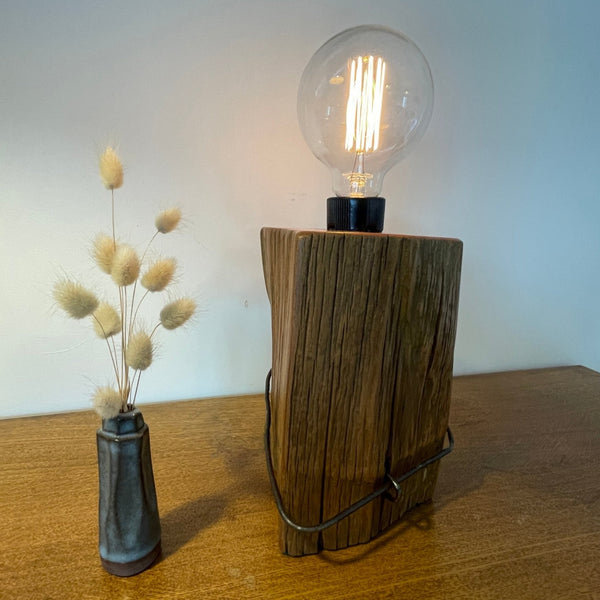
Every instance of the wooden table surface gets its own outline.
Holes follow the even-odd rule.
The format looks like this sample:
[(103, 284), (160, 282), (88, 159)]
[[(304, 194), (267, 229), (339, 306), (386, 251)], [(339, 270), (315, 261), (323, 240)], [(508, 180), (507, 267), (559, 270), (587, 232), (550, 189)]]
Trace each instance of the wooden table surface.
[(269, 487), (262, 444), (264, 401), (260, 395), (140, 406), (150, 427), (154, 469), (163, 531), (163, 557), (151, 570), (125, 580), (103, 572), (97, 553), (97, 482), (95, 432), (99, 423), (94, 413), (86, 412), (0, 421), (0, 599), (195, 599), (214, 598), (341, 599), (374, 598), (433, 599), (600, 599), (600, 374), (581, 367), (570, 367), (461, 377), (454, 380), (451, 423), (456, 440), (456, 450), (444, 459), (433, 502), (414, 509), (407, 518), (367, 545), (300, 558), (281, 556), (277, 545), (278, 518)]

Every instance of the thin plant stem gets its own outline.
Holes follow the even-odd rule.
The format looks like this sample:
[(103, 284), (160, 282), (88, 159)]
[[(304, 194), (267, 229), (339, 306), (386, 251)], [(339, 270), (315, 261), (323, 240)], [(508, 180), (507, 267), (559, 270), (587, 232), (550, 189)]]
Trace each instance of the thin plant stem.
[[(134, 315), (134, 309), (135, 297), (137, 286), (137, 279), (134, 283), (132, 296), (131, 303), (131, 307), (130, 322), (128, 335), (131, 337), (135, 318), (135, 314), (137, 314), (137, 309)], [(140, 303), (143, 299), (143, 296)], [(139, 309), (139, 303), (138, 306)]]
[[(120, 375), (119, 370), (115, 365), (115, 371), (117, 379), (117, 383), (122, 403), (122, 411), (126, 404), (127, 400), (124, 396), (126, 391), (125, 370), (124, 356), (125, 332), (123, 324), (124, 308), (123, 296), (121, 287), (119, 287), (119, 295), (121, 318), (121, 364)], [(116, 252), (116, 237), (114, 188), (111, 188), (111, 217), (113, 244), (113, 248)], [(116, 355), (116, 345), (113, 337), (113, 347)], [(112, 362), (116, 365), (116, 359)]]
[[(135, 315), (134, 312), (135, 298), (137, 287), (137, 279), (134, 284), (132, 297), (131, 304), (131, 315), (129, 331), (129, 335), (131, 336), (135, 322), (135, 317), (143, 300), (148, 292), (146, 292), (138, 304), (135, 310)], [(142, 255), (140, 260), (140, 264), (142, 264), (149, 249), (152, 243), (156, 237), (159, 232), (158, 229), (151, 238), (146, 247)]]
[(116, 358), (118, 355), (116, 347), (115, 338), (114, 334), (111, 338), (113, 349), (115, 359), (113, 361), (115, 365), (115, 370), (117, 373), (117, 380), (119, 389), (120, 391), (120, 380), (117, 367)]
[[(135, 323), (136, 317), (137, 319), (137, 314), (142, 303), (149, 292), (149, 290), (146, 290), (146, 291), (140, 300), (130, 321), (129, 334), (131, 337)], [(133, 307), (133, 299), (132, 301), (132, 309)], [(134, 292), (135, 294), (135, 289)]]
[[(92, 313), (93, 317), (98, 324), (104, 334), (104, 338), (107, 344), (108, 349), (111, 360), (115, 373), (117, 381), (118, 387), (120, 387), (119, 382), (119, 375), (115, 356), (116, 354), (116, 348), (115, 350), (115, 354), (113, 354), (106, 332), (98, 318)], [(114, 345), (114, 339), (113, 342)]]
[(111, 198), (112, 220), (112, 226), (113, 242), (113, 246), (115, 250), (116, 248), (116, 244), (115, 223), (115, 214), (114, 193), (114, 189), (111, 188)]
[(123, 345), (122, 349), (124, 374), (125, 390), (128, 400), (130, 396), (129, 377), (129, 368), (127, 364), (127, 345), (128, 341), (127, 328), (127, 310), (128, 306), (127, 297), (127, 288), (123, 287), (124, 306), (123, 315)]
[[(136, 376), (137, 374), (137, 380), (135, 384), (135, 388), (131, 405), (132, 408), (134, 408), (137, 397), (138, 390), (141, 377), (141, 371), (137, 371)], [(134, 378), (135, 380), (135, 376), (134, 374)]]
[(125, 396), (125, 349), (126, 337), (124, 320), (125, 310), (123, 287), (119, 285), (119, 297), (121, 317), (121, 357), (120, 366), (121, 378), (119, 388), (124, 404), (127, 399)]
[(157, 230), (152, 237), (148, 243), (142, 255), (140, 262), (143, 263), (143, 261), (148, 250), (149, 250), (150, 246), (158, 234), (160, 232)]
[(153, 329), (149, 336), (149, 337), (151, 340), (153, 336), (157, 329), (160, 327), (162, 323), (159, 322)]

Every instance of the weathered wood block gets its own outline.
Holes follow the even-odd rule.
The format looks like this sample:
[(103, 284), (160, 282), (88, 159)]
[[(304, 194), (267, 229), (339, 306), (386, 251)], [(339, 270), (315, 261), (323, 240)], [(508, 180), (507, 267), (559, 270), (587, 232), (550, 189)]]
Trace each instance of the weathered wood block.
[[(286, 512), (298, 524), (308, 526), (323, 522), (382, 485), (387, 471), (397, 477), (442, 450), (448, 422), (463, 243), (459, 240), (391, 235), (264, 228), (261, 232), (263, 266), (272, 315), (271, 447), (274, 469)], [(281, 521), (280, 550), (288, 555), (300, 555), (367, 542), (398, 519), (410, 508), (431, 499), (436, 482), (439, 462), (405, 480), (398, 503), (381, 497), (322, 533), (300, 533)]]

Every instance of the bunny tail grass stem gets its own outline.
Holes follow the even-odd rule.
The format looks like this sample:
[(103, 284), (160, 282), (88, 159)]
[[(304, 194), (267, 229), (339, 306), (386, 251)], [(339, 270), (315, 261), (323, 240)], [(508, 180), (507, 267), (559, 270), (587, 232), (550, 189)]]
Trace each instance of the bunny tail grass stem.
[(123, 366), (123, 375), (125, 386), (125, 390), (129, 392), (129, 368), (127, 364), (127, 352), (128, 338), (127, 309), (128, 305), (127, 298), (127, 288), (123, 287), (123, 320), (122, 348)]
[[(132, 297), (132, 307), (131, 307), (133, 314), (130, 321), (129, 336), (131, 337), (139, 309), (144, 300), (148, 294), (150, 290), (146, 290), (146, 291), (142, 297), (139, 301), (137, 307), (135, 308), (135, 312), (133, 312), (133, 307), (134, 301)], [(133, 293), (135, 297), (135, 286)]]
[(125, 394), (128, 389), (128, 379), (127, 375), (128, 373), (126, 363), (125, 361), (126, 357), (127, 333), (126, 328), (126, 301), (125, 288), (121, 285), (119, 288), (119, 294), (120, 310), (122, 318), (121, 319), (121, 349), (120, 356), (121, 360), (120, 369), (121, 373), (120, 384), (120, 390), (123, 396), (124, 404), (126, 400)]
[(159, 231), (156, 231), (148, 243), (142, 255), (140, 262), (143, 263), (144, 258), (152, 243), (156, 237), (158, 235)]
[[(138, 371), (136, 375), (137, 375), (137, 379), (136, 383), (135, 381), (133, 398), (131, 403), (131, 407), (134, 408), (137, 397), (138, 390), (141, 377), (141, 371)], [(134, 374), (134, 378), (135, 380), (135, 376)]]
[(118, 372), (118, 368), (116, 360), (117, 355), (118, 357), (117, 350), (115, 340), (115, 336), (111, 337), (113, 355), (115, 357), (115, 361), (114, 359), (116, 373), (118, 386), (119, 390), (121, 389), (120, 381), (120, 377)]
[(111, 206), (112, 220), (112, 224), (113, 244), (116, 251), (116, 243), (115, 222), (115, 212), (114, 193), (114, 189), (111, 189)]
[[(131, 301), (129, 325), (128, 333), (128, 337), (132, 337), (131, 336), (133, 332), (133, 327), (135, 316), (137, 313), (137, 308), (134, 313), (135, 298), (138, 280), (137, 282), (137, 278), (133, 285), (132, 297)], [(138, 308), (142, 301), (143, 301), (144, 297), (141, 298), (138, 304)]]
[[(112, 364), (114, 369), (117, 382), (117, 386), (118, 386), (120, 390), (120, 382), (119, 373), (115, 357), (116, 355), (116, 347), (113, 355), (113, 349), (111, 348), (108, 336), (107, 337), (103, 326), (98, 318), (92, 313), (92, 317), (94, 318), (98, 325), (104, 333), (104, 338), (106, 341), (108, 349)], [(113, 340), (113, 348), (114, 346), (114, 338)]]
[[(147, 293), (147, 291), (144, 295), (138, 304), (134, 312), (135, 297), (137, 286), (138, 281), (136, 280), (134, 284), (133, 289), (131, 305), (131, 318), (130, 322), (129, 335), (131, 335), (137, 313), (139, 308)], [(160, 231), (156, 231), (151, 238), (148, 243), (142, 255), (140, 260), (140, 264), (142, 264), (149, 249), (152, 243)]]
[[(123, 309), (124, 305), (123, 300), (123, 291), (120, 286), (118, 290), (119, 292), (119, 304), (121, 317), (123, 316)], [(124, 368), (124, 364), (123, 353), (121, 350), (120, 354), (120, 371), (123, 375)], [(124, 342), (123, 338), (124, 334), (123, 327), (123, 318), (121, 318), (121, 349), (124, 347)], [(119, 389), (122, 393), (124, 388), (123, 389), (120, 385)]]

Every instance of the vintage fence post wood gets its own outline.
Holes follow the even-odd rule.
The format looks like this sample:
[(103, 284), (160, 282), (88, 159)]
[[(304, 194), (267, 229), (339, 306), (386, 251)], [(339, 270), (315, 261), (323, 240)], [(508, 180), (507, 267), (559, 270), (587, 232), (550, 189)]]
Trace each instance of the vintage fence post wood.
[[(274, 469), (286, 511), (296, 523), (309, 526), (319, 524), (382, 485), (387, 470), (397, 477), (442, 449), (448, 421), (463, 242), (459, 240), (391, 235), (264, 228), (261, 232), (263, 267), (272, 313), (272, 328), (271, 447)], [(301, 533), (282, 522), (280, 530), (280, 549), (288, 555), (303, 555), (369, 541), (414, 506), (431, 498), (436, 482), (439, 462), (405, 480), (397, 504), (381, 497), (322, 533)]]

